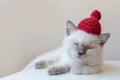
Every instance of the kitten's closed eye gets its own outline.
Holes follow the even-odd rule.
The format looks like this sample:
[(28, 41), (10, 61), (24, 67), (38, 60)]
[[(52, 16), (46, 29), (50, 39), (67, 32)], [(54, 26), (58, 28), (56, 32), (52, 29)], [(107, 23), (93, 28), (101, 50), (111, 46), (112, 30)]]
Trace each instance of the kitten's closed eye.
[(74, 47), (78, 48), (79, 47), (84, 47), (84, 45), (80, 43), (74, 43)]
[(74, 43), (75, 48), (76, 47), (79, 47), (79, 44), (78, 43)]
[(89, 46), (85, 46), (86, 49), (93, 49), (93, 47)]
[[(86, 45), (82, 45), (83, 48), (83, 46), (87, 49), (92, 49), (95, 48), (89, 45), (85, 46)], [(74, 43), (75, 48), (76, 47), (80, 47), (80, 44), (78, 43)]]

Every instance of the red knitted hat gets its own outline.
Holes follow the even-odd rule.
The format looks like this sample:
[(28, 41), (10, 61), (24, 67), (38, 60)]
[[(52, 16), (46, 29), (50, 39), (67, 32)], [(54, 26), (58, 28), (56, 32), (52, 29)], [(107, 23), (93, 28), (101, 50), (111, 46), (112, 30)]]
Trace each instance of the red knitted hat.
[(98, 10), (94, 10), (91, 14), (89, 18), (86, 18), (79, 22), (78, 27), (79, 29), (87, 32), (88, 33), (97, 35), (101, 34), (101, 26), (99, 22), (100, 18), (101, 18), (101, 14)]

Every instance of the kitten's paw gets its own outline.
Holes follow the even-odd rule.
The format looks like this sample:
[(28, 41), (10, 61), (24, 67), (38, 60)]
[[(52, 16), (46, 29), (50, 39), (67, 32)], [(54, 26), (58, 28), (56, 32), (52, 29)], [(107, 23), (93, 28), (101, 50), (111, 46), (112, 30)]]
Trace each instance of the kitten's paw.
[(71, 71), (73, 74), (78, 74), (76, 75), (80, 74), (83, 74), (83, 68), (81, 67), (82, 68), (78, 67), (73, 67), (72, 66)]
[(45, 61), (40, 61), (35, 63), (35, 68), (38, 69), (46, 68), (47, 66), (47, 62)]
[(48, 74), (51, 75), (56, 75), (61, 74), (63, 70), (61, 69), (63, 68), (56, 67), (52, 67), (48, 69)]
[(48, 74), (51, 75), (56, 75), (64, 73), (69, 71), (71, 69), (67, 66), (60, 66), (62, 67), (58, 66), (55, 66), (48, 68)]

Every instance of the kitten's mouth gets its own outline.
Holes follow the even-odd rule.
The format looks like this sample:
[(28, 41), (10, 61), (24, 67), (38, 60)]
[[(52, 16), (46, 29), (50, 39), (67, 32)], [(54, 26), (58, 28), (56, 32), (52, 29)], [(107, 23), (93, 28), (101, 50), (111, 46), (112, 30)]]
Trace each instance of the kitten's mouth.
[(78, 58), (83, 58), (83, 55), (79, 55)]

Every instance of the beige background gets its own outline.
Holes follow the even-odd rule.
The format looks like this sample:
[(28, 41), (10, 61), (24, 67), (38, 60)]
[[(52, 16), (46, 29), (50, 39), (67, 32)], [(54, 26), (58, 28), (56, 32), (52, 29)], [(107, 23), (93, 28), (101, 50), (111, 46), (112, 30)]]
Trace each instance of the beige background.
[(60, 45), (64, 35), (65, 29), (65, 24), (68, 19), (72, 20), (75, 24), (79, 24), (77, 23), (83, 18), (88, 17), (90, 12), (95, 9), (99, 9), (102, 13), (102, 17), (101, 22), (103, 30), (103, 32), (110, 32), (112, 35), (109, 41), (105, 46), (104, 51), (104, 59), (109, 60), (120, 60), (120, 37), (119, 39), (120, 33), (120, 4), (120, 0), (0, 0), (0, 76), (4, 76), (15, 72), (20, 70), (29, 62), (38, 55), (39, 55), (50, 50), (51, 50)]

